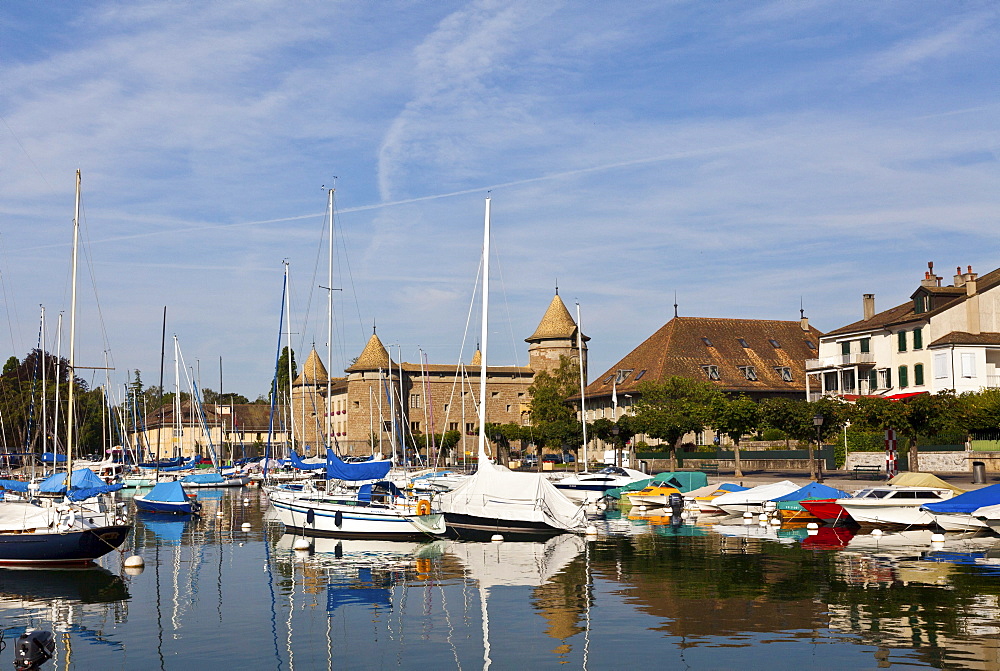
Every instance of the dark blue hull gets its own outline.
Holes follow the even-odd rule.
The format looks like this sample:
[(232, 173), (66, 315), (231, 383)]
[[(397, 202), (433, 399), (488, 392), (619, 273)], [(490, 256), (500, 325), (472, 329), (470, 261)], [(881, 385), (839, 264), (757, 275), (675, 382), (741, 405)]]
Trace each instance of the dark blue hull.
[(79, 565), (86, 564), (116, 549), (123, 544), (131, 530), (131, 525), (116, 525), (64, 533), (0, 533), (0, 565)]

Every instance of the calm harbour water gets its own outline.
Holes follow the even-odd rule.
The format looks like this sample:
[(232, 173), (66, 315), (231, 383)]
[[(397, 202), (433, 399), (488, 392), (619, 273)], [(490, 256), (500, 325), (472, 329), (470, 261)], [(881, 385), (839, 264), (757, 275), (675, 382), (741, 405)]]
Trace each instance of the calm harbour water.
[(64, 571), (0, 571), (0, 610), (7, 646), (0, 656), (0, 667), (11, 666), (15, 638), (27, 628), (42, 627), (56, 633), (57, 655), (44, 669), (189, 669), (211, 668), (297, 669), (664, 668), (719, 669), (854, 669), (902, 667), (990, 669), (1000, 667), (1000, 538), (948, 535), (944, 546), (931, 546), (930, 532), (918, 531), (874, 537), (824, 529), (818, 534), (724, 523), (671, 525), (661, 518), (628, 519), (614, 513), (595, 521), (602, 533), (595, 541), (567, 535), (542, 543), (391, 542), (315, 539), (312, 553), (292, 551), (293, 538), (265, 519), (266, 501), (257, 489), (200, 492), (206, 510), (202, 519), (140, 518), (131, 545), (147, 562), (141, 575), (125, 574), (118, 553), (105, 558), (98, 569)]

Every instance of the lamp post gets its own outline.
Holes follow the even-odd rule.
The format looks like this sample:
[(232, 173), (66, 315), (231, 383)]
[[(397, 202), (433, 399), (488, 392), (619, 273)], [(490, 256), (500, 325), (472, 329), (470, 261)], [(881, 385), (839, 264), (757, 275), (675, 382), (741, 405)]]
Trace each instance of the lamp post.
[[(823, 482), (821, 459), (818, 463), (814, 453), (811, 449), (810, 459), (811, 477), (818, 482)], [(819, 450), (821, 443), (821, 428), (824, 422), (824, 417), (820, 413), (813, 416), (813, 423), (816, 428), (816, 446)]]
[(621, 467), (621, 450), (618, 441), (620, 430), (618, 426), (614, 426), (611, 430), (613, 437), (614, 446), (615, 452), (615, 465)]

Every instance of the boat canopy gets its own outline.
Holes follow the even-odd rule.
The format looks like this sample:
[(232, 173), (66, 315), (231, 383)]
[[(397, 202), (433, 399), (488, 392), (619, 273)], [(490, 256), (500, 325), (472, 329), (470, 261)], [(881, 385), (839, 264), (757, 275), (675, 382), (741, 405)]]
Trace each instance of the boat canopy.
[(787, 502), (816, 499), (833, 499), (846, 498), (850, 496), (847, 492), (816, 482), (812, 482), (799, 489), (779, 497), (771, 499), (776, 502)]
[(293, 467), (300, 470), (319, 470), (325, 468), (327, 464), (325, 461), (315, 462), (306, 462), (294, 451), (290, 451), (289, 455), (289, 459)]
[(326, 476), (327, 480), (334, 479), (349, 481), (379, 480), (384, 479), (393, 465), (390, 460), (349, 463), (342, 461), (332, 450), (327, 448)]
[(757, 504), (772, 500), (798, 490), (800, 486), (787, 480), (774, 483), (770, 483), (742, 491), (721, 495), (713, 500), (713, 504), (717, 506)]
[(155, 465), (151, 466), (144, 465), (140, 465), (140, 468), (151, 470), (156, 469), (162, 472), (170, 472), (184, 470), (190, 468), (194, 468), (200, 460), (201, 456), (194, 456), (186, 461), (174, 466), (161, 466), (157, 468)]
[(66, 461), (66, 455), (49, 452), (44, 452), (41, 457), (41, 462), (47, 464), (58, 463), (62, 463)]
[(169, 482), (161, 482), (157, 484), (147, 493), (142, 498), (147, 501), (169, 503), (179, 503), (188, 501), (181, 481), (171, 481)]
[(585, 528), (587, 521), (583, 509), (572, 502), (545, 477), (539, 473), (514, 472), (504, 467), (494, 465), (486, 459), (480, 459), (477, 472), (466, 479), (454, 489), (441, 495), (440, 505), (443, 512), (497, 520), (539, 523), (543, 523), (556, 529), (575, 530)]
[(929, 473), (909, 472), (901, 473), (889, 480), (888, 484), (898, 486), (912, 486), (927, 487), (943, 489), (949, 489), (958, 494), (966, 493), (966, 490), (948, 483), (934, 475)]
[(357, 498), (358, 501), (371, 502), (373, 494), (379, 494), (388, 495), (394, 497), (404, 497), (403, 493), (396, 485), (389, 481), (381, 481), (374, 483), (370, 483), (360, 486)]
[(708, 485), (686, 492), (686, 498), (693, 498), (716, 495), (716, 492), (728, 492), (745, 491), (749, 488), (738, 485), (737, 483), (724, 482), (722, 483)]
[(983, 507), (1000, 504), (1000, 484), (995, 484), (980, 489), (969, 491), (943, 501), (925, 504), (922, 508), (935, 513), (971, 513)]
[(171, 459), (165, 459), (158, 462), (145, 462), (137, 464), (140, 467), (154, 469), (158, 468), (162, 469), (181, 465), (185, 462), (185, 458), (182, 456)]
[(56, 473), (43, 480), (39, 485), (39, 491), (43, 493), (56, 494), (64, 494), (72, 501), (81, 501), (101, 494), (120, 490), (124, 486), (121, 483), (110, 485), (103, 480), (89, 469), (84, 468), (74, 470), (70, 481), (70, 489), (68, 493), (65, 485), (66, 473)]
[(4, 479), (0, 479), (0, 490), (4, 490), (24, 493), (28, 491), (28, 482), (26, 481)]
[(654, 477), (629, 484), (621, 487), (608, 490), (605, 494), (613, 499), (620, 499), (624, 493), (642, 490), (651, 484), (662, 483), (676, 488), (683, 493), (707, 486), (707, 476), (704, 472), (667, 472), (658, 474)]

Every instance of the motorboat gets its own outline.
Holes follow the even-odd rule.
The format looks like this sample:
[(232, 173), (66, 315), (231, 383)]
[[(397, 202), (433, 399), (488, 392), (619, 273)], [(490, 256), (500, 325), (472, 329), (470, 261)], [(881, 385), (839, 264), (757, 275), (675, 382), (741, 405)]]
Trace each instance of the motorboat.
[(610, 489), (627, 486), (637, 482), (649, 479), (649, 475), (640, 471), (616, 466), (609, 466), (595, 472), (582, 472), (567, 476), (554, 482), (556, 488), (572, 501), (589, 503), (604, 497), (605, 493)]
[(818, 520), (804, 505), (807, 501), (819, 499), (835, 499), (850, 496), (847, 492), (816, 482), (811, 482), (798, 490), (774, 499), (777, 513), (783, 522), (806, 523)]
[(796, 484), (788, 480), (762, 485), (742, 491), (727, 493), (716, 498), (711, 502), (729, 515), (741, 515), (746, 512), (758, 514), (764, 511), (764, 503), (785, 495), (800, 489), (801, 485)]
[(186, 475), (179, 480), (185, 487), (192, 488), (207, 488), (238, 487), (246, 485), (250, 482), (250, 477), (234, 473), (232, 474), (222, 474), (214, 472), (208, 473), (195, 473)]
[(655, 481), (650, 483), (644, 488), (638, 491), (624, 493), (623, 496), (627, 497), (630, 502), (633, 506), (651, 506), (658, 507), (667, 506), (669, 502), (669, 498), (671, 494), (681, 494), (679, 489), (664, 482), (657, 482)]
[(838, 498), (826, 498), (824, 499), (816, 499), (804, 500), (800, 502), (801, 506), (814, 517), (827, 524), (841, 524), (854, 523), (853, 519), (850, 515), (838, 502)]
[(941, 502), (925, 504), (924, 508), (933, 515), (935, 524), (945, 530), (952, 531), (981, 530), (989, 527), (988, 523), (977, 515), (980, 510), (1000, 504), (1000, 483), (963, 493)]
[(690, 511), (705, 514), (725, 514), (723, 510), (714, 504), (714, 500), (720, 496), (735, 492), (745, 491), (749, 488), (733, 483), (719, 483), (698, 488), (684, 494), (686, 506)]
[(867, 488), (860, 491), (852, 497), (840, 499), (836, 501), (858, 524), (871, 525), (929, 526), (934, 524), (934, 516), (928, 511), (922, 509), (924, 505), (951, 499), (955, 493), (952, 489), (928, 487), (884, 485)]

